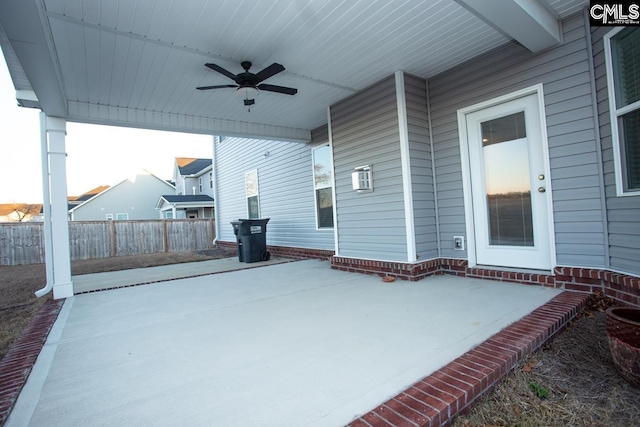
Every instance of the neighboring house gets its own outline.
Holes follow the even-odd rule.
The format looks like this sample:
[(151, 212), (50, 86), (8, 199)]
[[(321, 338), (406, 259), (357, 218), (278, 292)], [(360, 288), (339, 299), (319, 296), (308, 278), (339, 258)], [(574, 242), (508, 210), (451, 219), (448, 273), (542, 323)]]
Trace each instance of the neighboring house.
[(9, 204), (0, 204), (0, 222), (22, 222), (37, 221), (39, 213), (43, 204), (14, 203)]
[(175, 159), (173, 179), (175, 183), (175, 194), (168, 194), (162, 195), (156, 204), (156, 208), (160, 213), (160, 217), (164, 219), (205, 218), (214, 218), (213, 178), (212, 159), (179, 157)]
[(159, 196), (169, 191), (174, 191), (174, 187), (166, 181), (147, 171), (143, 171), (130, 178), (124, 180), (119, 183), (96, 194), (76, 206), (70, 208), (71, 219), (75, 221), (108, 220), (134, 220), (157, 219), (157, 212), (154, 207)]
[(577, 14), (562, 21), (563, 43), (535, 54), (512, 42), (427, 80), (400, 71), (329, 107), (329, 124), (313, 130), (310, 144), (233, 138), (217, 139), (214, 144), (220, 242), (234, 246), (235, 238), (230, 222), (253, 214), (270, 219), (266, 240), (273, 250), (285, 253), (297, 248), (321, 254), (331, 251), (333, 268), (383, 273), (391, 271), (412, 280), (442, 269), (516, 280), (515, 268), (525, 280), (589, 291), (606, 272), (615, 273), (605, 286), (617, 287), (615, 297), (638, 305), (638, 290), (615, 277), (629, 277), (628, 283), (637, 283), (640, 272), (640, 99), (640, 69), (626, 66), (640, 60), (640, 28), (590, 27), (585, 14)]

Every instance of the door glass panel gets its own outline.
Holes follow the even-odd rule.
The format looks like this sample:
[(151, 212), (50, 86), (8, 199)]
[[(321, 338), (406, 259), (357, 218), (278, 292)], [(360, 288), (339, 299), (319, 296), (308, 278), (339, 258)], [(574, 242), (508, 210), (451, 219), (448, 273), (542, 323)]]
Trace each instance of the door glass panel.
[(482, 133), (484, 166), (489, 235), (489, 244), (497, 246), (534, 246), (532, 219), (530, 174), (528, 142), (526, 136), (524, 113), (522, 112), (481, 123)]

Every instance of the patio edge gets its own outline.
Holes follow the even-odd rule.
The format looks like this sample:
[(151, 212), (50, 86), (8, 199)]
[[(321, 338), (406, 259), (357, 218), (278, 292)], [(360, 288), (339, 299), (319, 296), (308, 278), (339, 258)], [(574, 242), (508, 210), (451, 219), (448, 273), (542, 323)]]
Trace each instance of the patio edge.
[(521, 319), (508, 326), (479, 345), (372, 410), (349, 423), (347, 427), (398, 427), (402, 426), (431, 427), (447, 425), (457, 415), (465, 412), (484, 395), (490, 392), (495, 384), (515, 368), (519, 361), (539, 348), (564, 329), (569, 322), (585, 307), (589, 295), (573, 292), (565, 291)]
[(50, 300), (46, 301), (21, 334), (11, 346), (0, 362), (0, 426), (5, 424), (28, 378), (45, 343), (49, 333), (60, 312), (65, 300)]

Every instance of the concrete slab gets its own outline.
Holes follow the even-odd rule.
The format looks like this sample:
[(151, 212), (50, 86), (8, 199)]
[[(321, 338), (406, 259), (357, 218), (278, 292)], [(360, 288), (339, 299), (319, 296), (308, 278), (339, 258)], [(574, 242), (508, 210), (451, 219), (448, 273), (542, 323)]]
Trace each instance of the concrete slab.
[(84, 293), (150, 283), (167, 280), (205, 275), (259, 267), (295, 261), (289, 258), (274, 257), (267, 261), (251, 263), (239, 262), (237, 257), (176, 264), (142, 268), (72, 276), (74, 294)]
[(556, 289), (438, 275), (418, 282), (383, 283), (376, 277), (331, 270), (327, 261), (304, 261), (76, 296), (68, 300), (6, 425), (115, 425), (342, 426), (478, 344), (560, 293)]

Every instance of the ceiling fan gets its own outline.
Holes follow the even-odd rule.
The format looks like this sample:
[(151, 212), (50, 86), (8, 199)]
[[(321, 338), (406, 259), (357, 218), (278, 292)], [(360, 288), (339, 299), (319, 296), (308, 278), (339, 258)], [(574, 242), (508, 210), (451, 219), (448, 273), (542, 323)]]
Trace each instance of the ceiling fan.
[(205, 90), (227, 88), (235, 88), (239, 96), (243, 98), (245, 106), (250, 106), (255, 104), (255, 98), (261, 90), (289, 95), (295, 95), (298, 89), (261, 83), (265, 80), (285, 70), (284, 66), (275, 62), (256, 74), (249, 71), (252, 65), (251, 61), (244, 61), (240, 64), (245, 71), (236, 75), (217, 65), (212, 63), (206, 63), (205, 66), (235, 81), (236, 84), (207, 86), (197, 87), (198, 90)]

